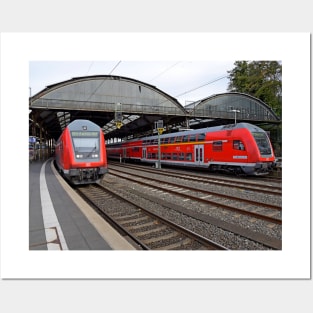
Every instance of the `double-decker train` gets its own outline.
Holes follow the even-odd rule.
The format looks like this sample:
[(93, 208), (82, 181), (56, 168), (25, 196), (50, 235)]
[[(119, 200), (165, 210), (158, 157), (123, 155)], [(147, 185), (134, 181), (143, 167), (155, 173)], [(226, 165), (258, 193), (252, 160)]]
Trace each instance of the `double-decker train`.
[[(236, 174), (257, 175), (269, 174), (275, 164), (275, 158), (271, 143), (266, 132), (257, 126), (247, 123), (233, 124), (166, 134), (147, 137), (121, 142), (111, 144), (107, 144), (107, 152), (108, 158), (123, 160), (133, 160), (158, 164), (159, 160), (161, 164), (172, 165), (176, 165), (190, 167), (202, 167), (214, 171), (222, 171)], [(160, 137), (160, 158), (159, 155), (159, 148), (158, 137)]]
[(57, 167), (64, 177), (72, 183), (76, 185), (94, 183), (101, 179), (108, 170), (104, 135), (101, 128), (91, 121), (78, 119), (70, 123), (64, 130), (58, 140), (55, 147), (55, 159)]

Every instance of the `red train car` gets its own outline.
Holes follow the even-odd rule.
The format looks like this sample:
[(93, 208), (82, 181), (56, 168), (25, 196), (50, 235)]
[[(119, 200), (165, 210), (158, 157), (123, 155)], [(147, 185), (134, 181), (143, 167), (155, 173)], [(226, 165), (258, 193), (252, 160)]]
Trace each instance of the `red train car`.
[[(175, 165), (190, 167), (200, 167), (207, 168), (213, 171), (223, 171), (237, 174), (256, 175), (268, 174), (272, 169), (275, 164), (275, 158), (269, 138), (264, 130), (254, 125), (246, 123), (233, 124), (195, 130), (166, 134), (160, 136), (160, 160), (161, 164)], [(158, 136), (152, 136), (113, 144), (107, 145), (107, 150), (108, 158), (116, 159), (131, 160), (154, 163), (158, 162)]]
[(108, 171), (106, 150), (103, 132), (99, 126), (88, 120), (75, 120), (66, 127), (62, 133), (56, 144), (55, 151), (55, 156), (56, 164), (59, 170), (68, 180), (74, 184), (85, 184), (97, 182)]

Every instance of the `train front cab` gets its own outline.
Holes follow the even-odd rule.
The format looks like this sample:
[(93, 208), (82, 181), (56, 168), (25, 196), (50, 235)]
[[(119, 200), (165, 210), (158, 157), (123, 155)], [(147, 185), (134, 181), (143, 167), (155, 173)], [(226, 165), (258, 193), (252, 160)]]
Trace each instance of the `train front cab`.
[(101, 179), (104, 174), (108, 172), (107, 167), (106, 149), (105, 148), (104, 137), (100, 131), (90, 131), (86, 132), (78, 131), (71, 131), (70, 135), (72, 144), (69, 155), (70, 155), (70, 168), (67, 174), (71, 182), (75, 184), (83, 184), (95, 182)]
[(207, 145), (205, 149), (206, 153), (205, 158), (210, 169), (214, 171), (223, 171), (235, 174), (256, 175), (264, 175), (269, 173), (273, 167), (275, 158), (273, 152), (269, 139), (264, 131), (260, 128), (244, 123), (236, 128), (225, 130), (215, 133), (213, 138), (208, 132), (207, 137)]
[(262, 175), (267, 174), (272, 171), (275, 165), (275, 157), (271, 143), (269, 138), (265, 131), (261, 130), (259, 131), (252, 131), (251, 133), (254, 139), (255, 144), (257, 153), (258, 153), (257, 160), (255, 167), (255, 175)]
[[(85, 120), (76, 120), (68, 125), (61, 135), (56, 145), (56, 163), (59, 170), (67, 180), (74, 184), (81, 184), (92, 183), (102, 178), (102, 177), (107, 171), (107, 161), (104, 136), (99, 127), (93, 123)], [(84, 128), (82, 130), (82, 124)]]

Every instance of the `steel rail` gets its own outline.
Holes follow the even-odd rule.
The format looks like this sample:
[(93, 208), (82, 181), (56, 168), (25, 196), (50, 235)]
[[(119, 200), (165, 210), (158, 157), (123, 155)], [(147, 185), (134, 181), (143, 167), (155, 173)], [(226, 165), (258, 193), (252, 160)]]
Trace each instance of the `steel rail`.
[[(196, 201), (201, 202), (219, 207), (242, 214), (250, 216), (264, 220), (273, 223), (281, 225), (282, 224), (282, 220), (254, 212), (249, 211), (237, 208), (221, 203), (194, 196), (188, 194), (188, 198)], [(168, 188), (154, 185), (150, 183), (142, 182), (144, 181), (139, 181), (131, 177), (126, 177), (122, 175), (112, 173), (110, 170), (110, 174), (122, 178), (144, 185), (151, 187), (157, 188), (166, 192), (169, 192), (180, 196), (187, 197), (186, 194), (179, 192), (180, 191), (171, 190)], [(172, 185), (176, 187), (189, 189), (191, 190), (192, 188), (185, 186), (179, 185), (174, 183), (170, 183), (166, 182), (168, 185)], [(156, 179), (144, 177), (150, 181), (156, 181), (160, 183), (165, 183), (165, 182)], [(196, 189), (197, 192), (201, 192), (205, 193), (207, 191), (203, 191)], [(267, 206), (267, 204), (257, 203), (258, 205)], [(135, 174), (131, 174), (142, 178), (143, 176)], [(243, 199), (249, 203), (252, 203), (248, 200)], [(224, 195), (219, 195), (220, 197), (224, 197)], [(274, 209), (282, 209), (276, 207)], [(241, 201), (241, 198), (236, 200)], [(123, 174), (130, 175), (130, 174), (125, 173)], [(117, 171), (119, 170), (114, 170)]]
[[(131, 200), (124, 197), (120, 194), (100, 184), (96, 184), (97, 188), (102, 190), (123, 201), (128, 203), (144, 212), (151, 217), (158, 220), (163, 224), (165, 224), (176, 231), (184, 235), (189, 238), (198, 242), (210, 250), (227, 250), (227, 248), (223, 246), (189, 230), (175, 223), (168, 220), (157, 214), (152, 212), (143, 206)], [(105, 212), (85, 194), (80, 189), (79, 193), (82, 194), (85, 199), (103, 216), (107, 219), (110, 224), (119, 229), (122, 233), (126, 234), (137, 244), (145, 250), (150, 250), (149, 246), (145, 244), (124, 227), (111, 216)]]

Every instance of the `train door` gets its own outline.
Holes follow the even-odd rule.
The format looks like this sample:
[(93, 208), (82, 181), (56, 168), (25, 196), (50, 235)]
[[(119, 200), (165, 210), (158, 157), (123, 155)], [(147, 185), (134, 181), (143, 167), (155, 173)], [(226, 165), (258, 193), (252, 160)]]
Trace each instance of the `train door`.
[(195, 164), (198, 165), (203, 165), (204, 163), (204, 145), (194, 145)]
[(142, 159), (146, 159), (147, 155), (146, 157), (146, 148), (143, 148), (142, 151)]

